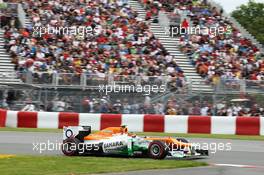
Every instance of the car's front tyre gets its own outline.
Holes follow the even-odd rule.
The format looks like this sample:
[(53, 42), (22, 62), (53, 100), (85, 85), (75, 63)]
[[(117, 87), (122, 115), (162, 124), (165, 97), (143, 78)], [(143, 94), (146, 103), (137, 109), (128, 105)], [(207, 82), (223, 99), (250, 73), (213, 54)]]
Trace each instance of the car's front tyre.
[(153, 141), (149, 144), (148, 151), (148, 155), (150, 158), (157, 159), (164, 159), (168, 154), (169, 149), (166, 146), (164, 142), (158, 141)]

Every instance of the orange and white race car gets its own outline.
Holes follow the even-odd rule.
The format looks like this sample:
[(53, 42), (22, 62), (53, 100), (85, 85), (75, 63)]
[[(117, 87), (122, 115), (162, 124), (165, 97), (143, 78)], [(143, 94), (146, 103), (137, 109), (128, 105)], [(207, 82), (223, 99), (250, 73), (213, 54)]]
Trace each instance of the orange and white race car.
[(65, 155), (70, 156), (82, 155), (115, 156), (142, 157), (149, 157), (155, 159), (163, 159), (166, 157), (184, 158), (185, 157), (208, 156), (208, 150), (195, 149), (195, 145), (189, 143), (185, 138), (159, 137), (140, 137), (132, 133), (129, 133), (126, 126), (116, 127), (109, 127), (102, 130), (98, 132), (91, 133), (91, 126), (70, 126), (64, 128), (62, 151)]

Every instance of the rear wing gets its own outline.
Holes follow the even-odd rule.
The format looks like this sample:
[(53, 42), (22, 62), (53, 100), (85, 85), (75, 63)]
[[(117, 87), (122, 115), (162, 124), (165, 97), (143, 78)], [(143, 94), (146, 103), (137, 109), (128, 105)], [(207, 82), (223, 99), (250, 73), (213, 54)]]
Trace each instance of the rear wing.
[(91, 133), (91, 126), (69, 126), (65, 127), (64, 125), (63, 130), (63, 140), (68, 139), (66, 138), (71, 138), (73, 137), (79, 139), (81, 141), (83, 141), (83, 138)]

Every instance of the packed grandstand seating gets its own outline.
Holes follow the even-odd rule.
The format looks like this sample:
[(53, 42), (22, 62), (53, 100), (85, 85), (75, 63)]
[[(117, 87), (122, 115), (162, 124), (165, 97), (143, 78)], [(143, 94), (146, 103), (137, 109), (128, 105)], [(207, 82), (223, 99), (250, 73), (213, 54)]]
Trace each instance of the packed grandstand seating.
[[(154, 76), (169, 75), (183, 80), (183, 72), (174, 60), (166, 51), (161, 44), (153, 35), (150, 31), (147, 23), (137, 18), (137, 13), (130, 8), (123, 0), (115, 1), (109, 3), (106, 1), (89, 1), (88, 3), (80, 2), (69, 2), (59, 3), (55, 1), (34, 1), (28, 0), (23, 2), (26, 12), (32, 21), (32, 26), (22, 29), (18, 29), (13, 26), (5, 26), (5, 30), (6, 48), (12, 56), (12, 62), (16, 64), (16, 69), (19, 73), (32, 72), (34, 76), (40, 78), (44, 75), (46, 80), (53, 73), (74, 73), (77, 79), (81, 73), (101, 77), (105, 74), (114, 74), (127, 76), (132, 75), (141, 75)], [(78, 35), (46, 34), (42, 36), (34, 35), (34, 27), (48, 26), (53, 27), (70, 27), (74, 26), (79, 27), (88, 26), (92, 27), (92, 35), (88, 35), (82, 36)]]
[[(91, 1), (86, 4), (69, 2), (60, 4), (55, 1), (49, 1), (42, 3), (44, 1), (32, 1), (28, 0), (23, 2), (25, 10), (32, 21), (32, 25), (24, 29), (18, 29), (13, 26), (5, 26), (6, 47), (12, 56), (13, 60), (16, 65), (16, 70), (20, 73), (31, 72), (38, 78), (56, 73), (74, 73), (77, 78), (83, 73), (101, 76), (105, 73), (123, 75), (140, 75), (157, 76), (169, 74), (174, 77), (183, 77), (183, 71), (166, 51), (161, 44), (152, 34), (149, 30), (148, 24), (137, 18), (137, 13), (130, 8), (124, 0), (114, 1), (115, 3), (107, 4), (106, 1)], [(150, 1), (142, 0), (141, 2), (147, 11), (146, 20), (150, 19), (154, 16), (158, 15), (159, 10), (175, 13), (183, 11), (190, 17), (193, 26), (208, 27), (217, 27), (221, 26), (225, 28), (230, 27), (230, 33), (227, 32), (221, 35), (206, 35), (202, 34), (188, 35), (181, 35), (181, 50), (189, 56), (191, 62), (196, 68), (198, 73), (210, 82), (217, 83), (221, 77), (227, 79), (240, 79), (244, 78), (252, 80), (264, 80), (264, 62), (257, 47), (252, 44), (249, 40), (242, 37), (240, 32), (232, 26), (232, 24), (215, 9), (206, 4), (206, 1), (188, 1), (168, 0)], [(67, 36), (59, 34), (43, 34), (43, 36), (35, 35), (33, 27), (49, 26), (53, 27), (92, 26), (92, 35), (84, 36), (75, 35)]]
[(193, 28), (198, 26), (202, 29), (207, 28), (221, 27), (225, 28), (224, 34), (215, 35), (215, 32), (208, 35), (201, 33), (197, 33), (190, 35), (181, 35), (181, 50), (189, 56), (190, 60), (195, 67), (200, 75), (208, 80), (208, 82), (212, 82), (215, 84), (222, 78), (232, 80), (236, 80), (245, 78), (251, 80), (264, 80), (264, 65), (263, 56), (257, 47), (251, 43), (251, 41), (243, 37), (239, 31), (230, 23), (226, 17), (222, 16), (222, 10), (218, 10), (214, 7), (210, 7), (206, 1), (180, 0), (170, 0), (148, 1), (141, 0), (145, 5), (145, 7), (151, 11), (154, 16), (158, 12), (155, 11), (161, 10), (176, 14), (180, 11), (184, 12), (190, 18)]

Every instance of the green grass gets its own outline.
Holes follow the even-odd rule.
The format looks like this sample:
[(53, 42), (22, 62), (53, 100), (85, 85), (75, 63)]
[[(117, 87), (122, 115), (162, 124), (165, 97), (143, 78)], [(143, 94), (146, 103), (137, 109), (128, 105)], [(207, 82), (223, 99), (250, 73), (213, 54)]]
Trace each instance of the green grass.
[(37, 128), (16, 128), (4, 127), (0, 127), (0, 131), (9, 131), (24, 132), (46, 132), (61, 133), (62, 131), (62, 129), (53, 129)]
[(264, 140), (264, 136), (240, 135), (236, 135), (218, 134), (185, 134), (181, 133), (177, 134), (173, 133), (161, 133), (149, 132), (146, 132), (142, 133), (137, 133), (138, 135), (155, 136), (167, 136), (176, 137), (193, 138), (209, 138), (222, 139), (226, 139), (243, 140), (257, 140), (262, 141)]
[[(246, 140), (258, 140), (262, 141), (264, 140), (264, 136), (259, 136), (241, 135), (236, 135), (218, 134), (193, 134), (171, 133), (167, 133), (149, 132), (139, 132), (135, 134), (141, 135), (152, 136), (166, 136), (177, 137), (196, 138), (210, 138), (223, 139), (227, 139)], [(29, 132), (48, 132), (61, 133), (62, 131), (62, 129), (48, 129), (30, 128), (10, 128), (6, 127), (4, 128), (0, 128), (0, 131), (10, 131)]]
[(179, 168), (192, 167), (203, 166), (207, 165), (206, 163), (187, 160), (159, 160), (147, 159), (125, 158), (94, 157), (75, 157), (53, 156), (19, 156), (11, 158), (0, 159), (0, 165), (1, 175), (17, 175), (15, 174), (24, 175), (68, 175), (87, 174), (100, 173), (121, 172), (138, 170), (159, 169), (166, 169)]

